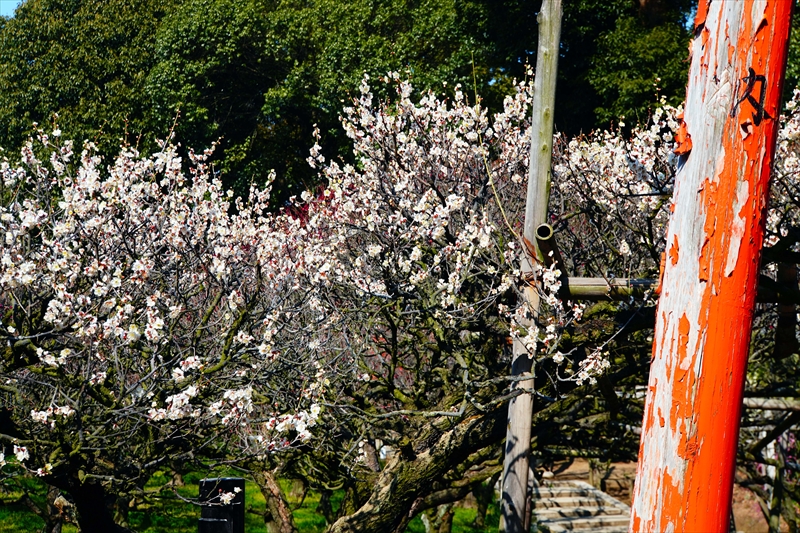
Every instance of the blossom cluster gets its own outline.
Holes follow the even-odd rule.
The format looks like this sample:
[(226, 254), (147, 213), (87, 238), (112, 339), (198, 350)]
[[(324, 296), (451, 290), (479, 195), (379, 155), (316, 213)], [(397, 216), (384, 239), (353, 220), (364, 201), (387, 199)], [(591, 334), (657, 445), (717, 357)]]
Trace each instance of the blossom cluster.
[(74, 416), (75, 410), (68, 406), (49, 406), (46, 410), (40, 411), (31, 410), (30, 415), (31, 419), (35, 422), (38, 422), (44, 424), (48, 424), (48, 419), (51, 427), (54, 427), (56, 422), (55, 416), (68, 417)]
[[(15, 414), (31, 437), (50, 433), (31, 448), (43, 466), (56, 436), (65, 438), (71, 424), (89, 420), (103, 430), (89, 434), (88, 449), (113, 449), (122, 435), (141, 439), (143, 424), (165, 437), (179, 433), (208, 443), (216, 427), (250, 453), (260, 454), (307, 443), (342, 422), (334, 420), (365, 402), (377, 413), (389, 413), (412, 405), (431, 409), (507, 369), (506, 337), (523, 341), (531, 356), (568, 364), (558, 347), (561, 333), (582, 316), (583, 306), (560, 298), (562, 272), (589, 273), (622, 263), (639, 273), (651, 269), (672, 177), (669, 136), (678, 111), (664, 107), (648, 130), (636, 130), (631, 141), (611, 132), (568, 142), (557, 139), (552, 206), (555, 224), (565, 237), (567, 265), (535, 266), (542, 306), (535, 310), (523, 297), (521, 227), (530, 142), (528, 117), (533, 89), (527, 79), (516, 83), (501, 112), (492, 116), (457, 85), (449, 95), (419, 94), (395, 72), (383, 81), (396, 89), (391, 102), (378, 102), (365, 76), (358, 98), (343, 111), (342, 124), (353, 145), (352, 161), (328, 161), (316, 143), (308, 159), (325, 185), (294, 198), (279, 212), (270, 211), (270, 189), (253, 187), (247, 199), (233, 199), (207, 163), (213, 150), (180, 156), (180, 148), (167, 142), (149, 158), (128, 146), (106, 167), (90, 142), (77, 154), (72, 144), (41, 132), (23, 148), (21, 165), (0, 162), (0, 229), (5, 243), (0, 254), (0, 338), (27, 355), (3, 370), (3, 377), (26, 396), (27, 408)], [(575, 369), (572, 380), (587, 382), (607, 366), (598, 349)], [(600, 253), (584, 242), (587, 228), (599, 234)], [(626, 220), (622, 229), (606, 232), (612, 220)]]
[(662, 102), (646, 125), (634, 127), (628, 136), (619, 131), (598, 131), (569, 140), (556, 136), (552, 195), (550, 204), (552, 217), (562, 251), (572, 275), (595, 277), (654, 277), (659, 273), (660, 254), (664, 247), (664, 239), (677, 162), (675, 136), (679, 126), (682, 109), (669, 106)]
[[(514, 282), (513, 269), (516, 260), (515, 243), (500, 231), (491, 206), (476, 202), (486, 185), (485, 159), (490, 146), (497, 149), (495, 173), (506, 176), (512, 171), (521, 172), (527, 160), (528, 141), (520, 126), (530, 96), (528, 87), (522, 84), (516, 98), (506, 100), (507, 112), (496, 118), (492, 128), (485, 111), (478, 106), (468, 106), (458, 86), (452, 103), (425, 93), (416, 103), (410, 99), (414, 89), (392, 72), (389, 79), (397, 85), (398, 100), (391, 105), (376, 107), (366, 77), (362, 85), (362, 94), (353, 107), (345, 109), (344, 127), (353, 144), (360, 166), (331, 162), (320, 169), (328, 184), (321, 197), (303, 196), (308, 206), (308, 219), (301, 231), (325, 236), (326, 241), (306, 256), (308, 265), (317, 269), (311, 281), (322, 288), (333, 283), (349, 286), (365, 295), (389, 297), (402, 293), (431, 293), (443, 313), (453, 316), (474, 312), (474, 303), (461, 298), (462, 283), (486, 267), (500, 282), (489, 290), (494, 294), (505, 292)], [(313, 149), (310, 163), (320, 165), (325, 159)]]
[(14, 387), (26, 400), (15, 407), (15, 422), (26, 434), (25, 454), (48, 471), (64, 465), (62, 461), (48, 462), (59, 439), (71, 439), (77, 424), (93, 423), (102, 430), (80, 433), (88, 448), (115, 450), (123, 444), (135, 447), (142, 423), (169, 434), (179, 427), (243, 424), (255, 410), (249, 392), (259, 378), (261, 395), (268, 395), (272, 382), (292, 386), (273, 379), (279, 353), (262, 348), (290, 316), (284, 314), (303, 294), (293, 289), (299, 269), (289, 232), (297, 226), (291, 217), (269, 214), (269, 189), (255, 189), (247, 201), (232, 199), (206, 163), (211, 151), (188, 154), (188, 162), (178, 155), (178, 147), (167, 143), (152, 157), (143, 157), (132, 148), (125, 148), (106, 168), (90, 142), (77, 154), (71, 142), (60, 143), (42, 131), (22, 149), (22, 163), (0, 162), (0, 233), (4, 243), (0, 250), (0, 339), (23, 355), (6, 361), (2, 369), (5, 386)]
[(789, 237), (798, 240), (796, 236), (790, 237), (790, 233), (800, 226), (800, 215), (797, 208), (797, 200), (800, 195), (798, 187), (797, 177), (800, 170), (800, 106), (800, 89), (796, 89), (792, 97), (786, 105), (786, 111), (781, 117), (781, 127), (778, 132), (775, 160), (771, 185), (770, 201), (766, 219), (766, 227), (765, 246), (774, 246), (783, 238)]

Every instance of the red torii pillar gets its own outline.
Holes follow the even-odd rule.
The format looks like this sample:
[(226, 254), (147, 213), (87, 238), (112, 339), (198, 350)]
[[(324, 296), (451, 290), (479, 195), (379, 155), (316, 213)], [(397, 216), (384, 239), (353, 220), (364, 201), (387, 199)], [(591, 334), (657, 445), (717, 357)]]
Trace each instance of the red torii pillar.
[(764, 217), (769, 191), (769, 177), (774, 154), (793, 0), (701, 0), (696, 17), (686, 104), (677, 152), (681, 157), (675, 187), (657, 317), (652, 361), (632, 509), (631, 532), (719, 533), (728, 532), (742, 398), (763, 237)]

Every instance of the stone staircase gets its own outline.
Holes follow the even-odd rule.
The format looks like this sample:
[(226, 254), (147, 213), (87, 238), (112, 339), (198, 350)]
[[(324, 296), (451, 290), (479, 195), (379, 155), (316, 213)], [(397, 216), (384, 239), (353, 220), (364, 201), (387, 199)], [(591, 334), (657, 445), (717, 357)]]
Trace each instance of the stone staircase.
[(578, 480), (546, 481), (535, 489), (533, 505), (534, 509), (534, 516), (538, 521), (538, 531), (543, 532), (557, 533), (577, 531), (590, 531), (594, 533), (627, 533), (629, 524), (630, 510), (628, 506), (586, 483)]

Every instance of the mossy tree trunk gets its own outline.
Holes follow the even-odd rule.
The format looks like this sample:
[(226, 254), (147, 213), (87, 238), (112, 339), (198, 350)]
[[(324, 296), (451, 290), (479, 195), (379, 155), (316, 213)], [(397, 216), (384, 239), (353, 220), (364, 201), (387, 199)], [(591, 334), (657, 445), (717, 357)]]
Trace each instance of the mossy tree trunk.
[(466, 416), (458, 421), (440, 420), (428, 431), (391, 458), (377, 478), (369, 499), (353, 513), (339, 519), (328, 529), (329, 533), (379, 533), (402, 532), (413, 516), (423, 508), (425, 493), (421, 492), (421, 487), (432, 487), (457, 465), (467, 460), (471, 454), (499, 441), (503, 437), (507, 413), (505, 409), (498, 409), (489, 413)]
[(253, 474), (254, 480), (259, 487), (266, 501), (266, 510), (264, 516), (265, 525), (269, 533), (297, 533), (297, 529), (294, 523), (291, 509), (277, 480), (271, 472), (265, 470), (261, 471), (256, 470)]
[(495, 486), (501, 474), (500, 471), (485, 482), (478, 483), (473, 486), (472, 492), (477, 502), (476, 516), (471, 526), (476, 529), (481, 529), (485, 527), (486, 516), (490, 505), (494, 499), (495, 491)]

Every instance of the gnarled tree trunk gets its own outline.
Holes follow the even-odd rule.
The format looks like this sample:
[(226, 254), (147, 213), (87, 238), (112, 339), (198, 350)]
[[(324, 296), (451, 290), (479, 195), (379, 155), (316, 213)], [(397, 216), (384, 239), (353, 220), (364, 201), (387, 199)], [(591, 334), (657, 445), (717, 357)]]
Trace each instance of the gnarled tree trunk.
[(422, 504), (421, 487), (429, 487), (455, 466), (467, 459), (469, 455), (501, 439), (504, 433), (507, 413), (505, 409), (498, 409), (489, 413), (468, 415), (449, 428), (450, 421), (444, 419), (437, 425), (445, 428), (434, 440), (429, 434), (418, 438), (413, 447), (404, 453), (399, 453), (392, 457), (381, 472), (368, 501), (353, 513), (339, 519), (328, 529), (329, 533), (383, 533), (402, 532)]
[(115, 501), (100, 483), (88, 480), (82, 483), (75, 479), (51, 478), (46, 480), (50, 484), (69, 494), (72, 498), (77, 515), (78, 525), (82, 533), (132, 533), (129, 529), (121, 526), (115, 522), (111, 509)]

